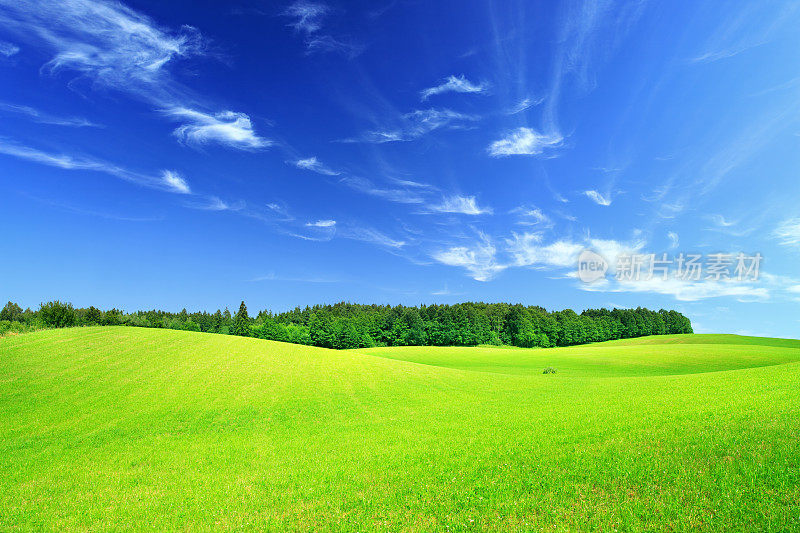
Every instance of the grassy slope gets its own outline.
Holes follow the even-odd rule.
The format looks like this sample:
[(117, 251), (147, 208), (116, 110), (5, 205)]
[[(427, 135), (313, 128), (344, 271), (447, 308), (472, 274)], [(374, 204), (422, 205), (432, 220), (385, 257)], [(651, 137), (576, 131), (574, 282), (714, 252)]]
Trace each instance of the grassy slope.
[(465, 347), (398, 347), (365, 349), (363, 353), (388, 358), (457, 369), (514, 374), (541, 374), (544, 367), (555, 367), (559, 377), (643, 376), (688, 374), (759, 367), (800, 361), (800, 341), (795, 340), (748, 337), (733, 335), (671, 335), (639, 338), (561, 348), (543, 349), (526, 349), (482, 346), (478, 349)]
[[(498, 368), (515, 368), (518, 373), (478, 372), (446, 366), (477, 368), (469, 349), (425, 349), (412, 357), (428, 364), (249, 339), (195, 333), (131, 328), (88, 328), (40, 332), (0, 339), (0, 529), (158, 528), (163, 529), (233, 528), (319, 530), (535, 530), (618, 529), (790, 530), (800, 528), (800, 410), (798, 344), (767, 341), (709, 346), (701, 353), (680, 338), (660, 347), (649, 339), (619, 344), (617, 357), (611, 344), (551, 351), (548, 362), (560, 370), (555, 376), (540, 375), (545, 350), (497, 350)], [(435, 366), (448, 358), (439, 351), (457, 354), (464, 364)], [(525, 357), (530, 371), (510, 360)]]

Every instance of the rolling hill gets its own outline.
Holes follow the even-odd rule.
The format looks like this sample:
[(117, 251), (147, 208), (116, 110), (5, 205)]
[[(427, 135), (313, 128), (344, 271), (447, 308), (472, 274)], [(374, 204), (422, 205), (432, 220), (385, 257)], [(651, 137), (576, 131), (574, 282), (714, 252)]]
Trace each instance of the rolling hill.
[[(800, 528), (800, 394), (800, 341), (716, 335), (662, 336), (555, 349), (408, 347), (339, 351), (232, 336), (127, 327), (94, 327), (43, 331), (0, 339), (0, 529), (217, 529), (373, 531), (656, 530), (791, 530)], [(545, 366), (556, 367), (557, 374), (542, 375)]]

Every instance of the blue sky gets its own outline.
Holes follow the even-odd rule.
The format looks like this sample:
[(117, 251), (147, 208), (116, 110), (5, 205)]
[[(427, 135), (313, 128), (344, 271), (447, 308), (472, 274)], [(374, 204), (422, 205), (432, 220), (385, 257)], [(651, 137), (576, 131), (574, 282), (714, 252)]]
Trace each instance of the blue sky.
[[(98, 0), (0, 1), (0, 207), (5, 224), (2, 296), (29, 307), (56, 297), (83, 306), (214, 310), (246, 300), (251, 309), (283, 310), (298, 305), (339, 301), (412, 304), (474, 300), (521, 302), (551, 309), (626, 306), (677, 308), (693, 319), (696, 330), (798, 337), (800, 289), (800, 149), (800, 4), (787, 2), (683, 2), (447, 2), (106, 2)], [(618, 254), (720, 253), (762, 254), (759, 280), (617, 280), (613, 268)], [(576, 257), (586, 247), (612, 263), (607, 278), (591, 285), (575, 279)]]

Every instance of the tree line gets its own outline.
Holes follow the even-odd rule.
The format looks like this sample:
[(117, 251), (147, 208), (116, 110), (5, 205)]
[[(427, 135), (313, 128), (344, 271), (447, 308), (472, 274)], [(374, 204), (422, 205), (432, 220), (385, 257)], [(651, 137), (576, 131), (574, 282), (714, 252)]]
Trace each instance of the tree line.
[(538, 347), (564, 346), (650, 335), (693, 333), (690, 320), (675, 310), (623, 309), (588, 309), (579, 314), (570, 309), (550, 312), (541, 307), (516, 304), (470, 302), (451, 305), (422, 305), (418, 307), (341, 303), (300, 308), (281, 313), (262, 311), (251, 317), (243, 301), (235, 315), (227, 309), (214, 312), (189, 312), (185, 309), (178, 313), (156, 310), (127, 313), (117, 309), (103, 311), (95, 307), (75, 308), (69, 303), (55, 301), (42, 304), (36, 312), (9, 301), (0, 312), (0, 334), (46, 328), (98, 325), (116, 325), (183, 330), (244, 336), (337, 349), (383, 346), (473, 346), (481, 344)]

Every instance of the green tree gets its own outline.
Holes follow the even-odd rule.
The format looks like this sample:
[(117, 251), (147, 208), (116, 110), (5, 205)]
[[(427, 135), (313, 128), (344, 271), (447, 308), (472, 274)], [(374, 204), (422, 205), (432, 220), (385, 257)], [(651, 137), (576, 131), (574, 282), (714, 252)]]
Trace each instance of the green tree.
[(0, 320), (13, 321), (21, 321), (23, 312), (22, 308), (17, 304), (13, 302), (9, 301), (3, 308), (0, 312)]
[(75, 311), (71, 303), (63, 303), (59, 301), (52, 301), (50, 302), (41, 304), (38, 314), (40, 319), (45, 326), (57, 328), (69, 327), (74, 325), (76, 318)]
[(102, 323), (102, 312), (94, 306), (90, 306), (86, 311), (84, 318), (86, 324), (91, 325), (98, 325)]
[(250, 336), (250, 320), (248, 314), (247, 308), (244, 301), (242, 301), (236, 314), (233, 318), (233, 326), (230, 334), (242, 336)]

